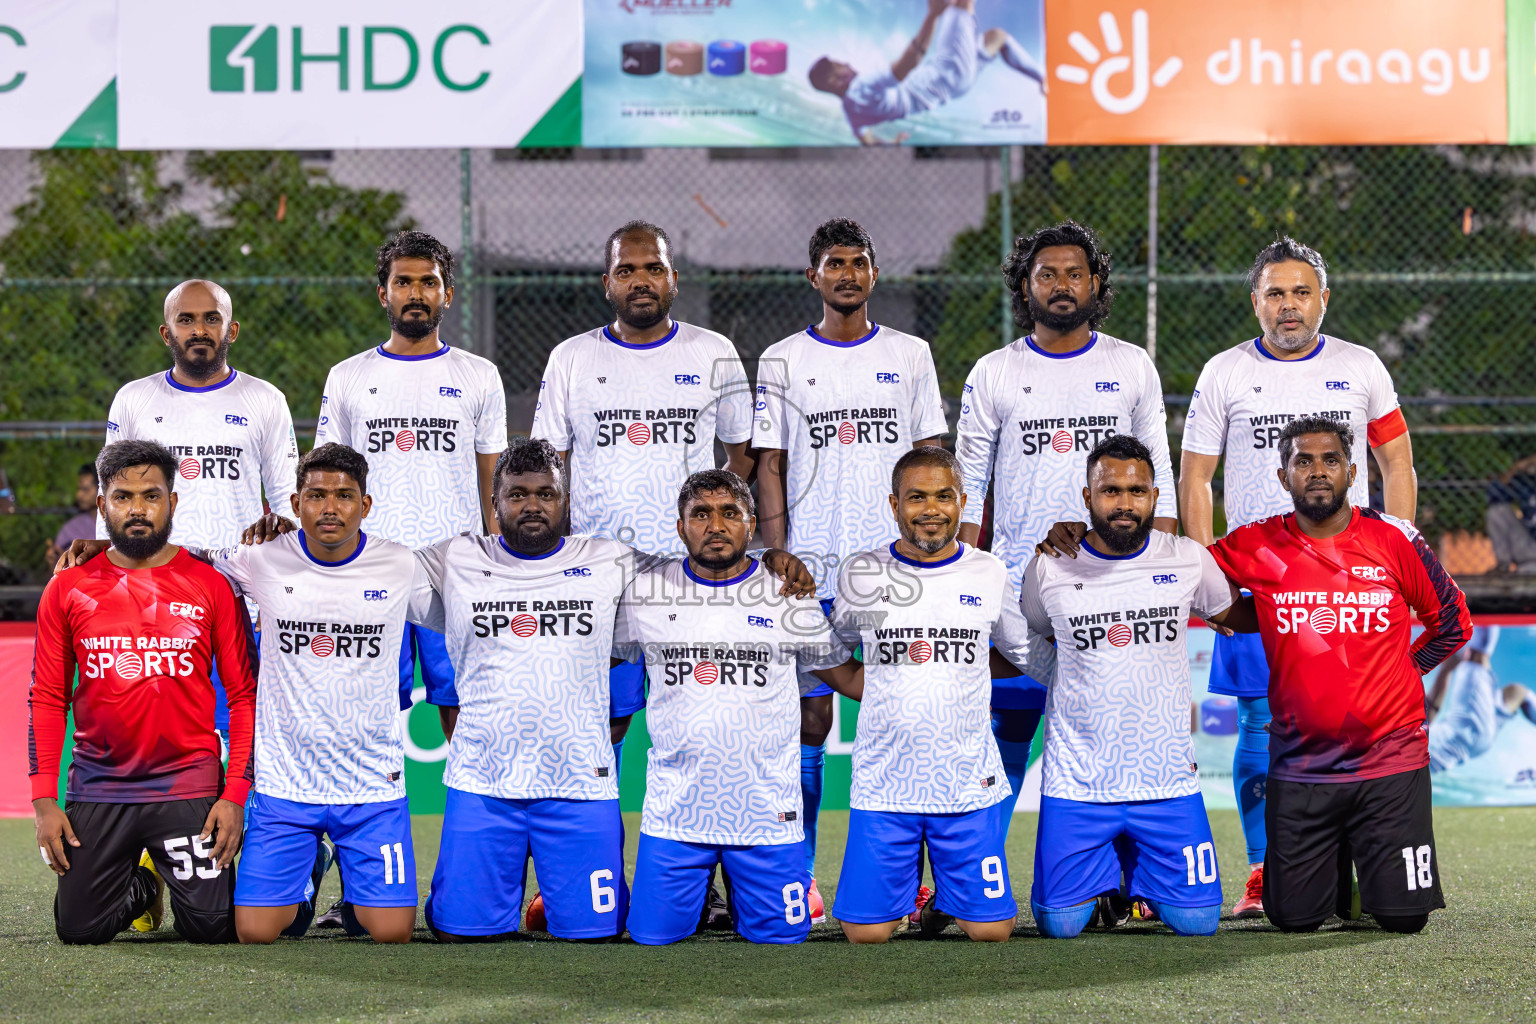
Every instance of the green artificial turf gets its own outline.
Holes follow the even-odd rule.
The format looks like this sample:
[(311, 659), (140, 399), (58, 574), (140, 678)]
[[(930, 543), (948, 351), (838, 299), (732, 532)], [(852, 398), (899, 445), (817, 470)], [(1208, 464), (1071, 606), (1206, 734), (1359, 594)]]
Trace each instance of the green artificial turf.
[[(1283, 935), (1263, 923), (1225, 920), (1214, 939), (1179, 939), (1158, 925), (1140, 925), (1063, 942), (1038, 939), (1027, 909), (1035, 817), (1018, 815), (1010, 842), (1014, 893), (1024, 907), (1014, 940), (1002, 946), (972, 945), (953, 929), (937, 941), (902, 935), (885, 947), (849, 947), (831, 921), (801, 947), (756, 947), (732, 937), (706, 937), (666, 948), (568, 944), (543, 937), (494, 945), (437, 946), (423, 929), (408, 947), (380, 947), (327, 932), (266, 947), (198, 947), (181, 942), (167, 926), (154, 936), (125, 935), (105, 947), (61, 947), (52, 930), (53, 880), (38, 858), (29, 820), (0, 820), (0, 1019), (55, 1022), (408, 1020), (413, 1021), (786, 1021), (790, 1020), (961, 1021), (1416, 1021), (1536, 1021), (1536, 931), (1530, 920), (1536, 808), (1490, 810), (1444, 809), (1435, 814), (1442, 876), (1448, 905), (1420, 936), (1390, 936), (1367, 924), (1331, 925), (1311, 935)], [(1245, 879), (1240, 828), (1234, 811), (1212, 814), (1229, 910)], [(820, 876), (830, 908), (848, 817), (831, 811), (822, 817)], [(428, 890), (441, 819), (425, 815), (414, 820), (420, 890)], [(631, 864), (638, 816), (628, 816)]]

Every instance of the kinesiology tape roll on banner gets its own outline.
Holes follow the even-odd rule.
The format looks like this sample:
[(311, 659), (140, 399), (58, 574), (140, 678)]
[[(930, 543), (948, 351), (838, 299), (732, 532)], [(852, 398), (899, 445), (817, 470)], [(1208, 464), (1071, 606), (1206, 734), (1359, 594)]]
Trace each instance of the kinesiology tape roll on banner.
[(662, 49), (660, 43), (649, 41), (625, 42), (622, 47), (622, 69), (625, 73), (635, 75), (654, 75), (660, 73)]
[(702, 74), (703, 69), (704, 53), (702, 44), (694, 41), (675, 41), (667, 44), (665, 54), (666, 58), (665, 67), (669, 74), (685, 76)]
[(1235, 735), (1238, 730), (1238, 701), (1233, 697), (1221, 695), (1213, 695), (1200, 702), (1200, 730), (1212, 735)]
[(741, 75), (745, 69), (746, 48), (742, 43), (729, 40), (720, 40), (708, 44), (708, 70), (714, 76), (732, 76)]
[(776, 75), (784, 73), (787, 67), (787, 46), (784, 42), (772, 40), (759, 40), (751, 43), (749, 50), (749, 64), (751, 72), (761, 75)]

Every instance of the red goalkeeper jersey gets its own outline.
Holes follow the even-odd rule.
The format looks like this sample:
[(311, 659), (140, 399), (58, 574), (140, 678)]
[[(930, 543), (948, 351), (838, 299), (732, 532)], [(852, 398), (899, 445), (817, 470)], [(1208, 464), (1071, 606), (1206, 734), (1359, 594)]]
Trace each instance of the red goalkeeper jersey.
[[(29, 751), (32, 798), (55, 797), (68, 709), (74, 708), (75, 741), (66, 794), (70, 801), (121, 803), (161, 802), (218, 795), (243, 804), (253, 777), (251, 760), (256, 684), (256, 650), (247, 612), (221, 573), (182, 550), (163, 566), (132, 571), (115, 566), (104, 553), (54, 577), (43, 593), (38, 612), (30, 711)], [(225, 780), (214, 719), (214, 691), (210, 676), (215, 660), (226, 691), (230, 716), (229, 772)]]
[[(1270, 776), (1290, 781), (1319, 782), (1369, 779), (1417, 769), (1428, 765), (1422, 676), (1467, 642), (1472, 627), (1464, 596), (1411, 523), (1357, 506), (1346, 530), (1330, 539), (1310, 539), (1296, 526), (1294, 513), (1266, 518), (1233, 531), (1210, 550), (1229, 578), (1254, 593), (1270, 672)], [(1425, 628), (1421, 636), (1411, 643), (1411, 608)]]

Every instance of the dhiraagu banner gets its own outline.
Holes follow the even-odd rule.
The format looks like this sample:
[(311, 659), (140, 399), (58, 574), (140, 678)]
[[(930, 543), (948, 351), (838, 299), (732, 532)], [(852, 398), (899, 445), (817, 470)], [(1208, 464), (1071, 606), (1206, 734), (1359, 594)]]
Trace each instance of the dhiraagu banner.
[(585, 61), (583, 75), (583, 141), (586, 146), (773, 146), (1022, 144), (1045, 142), (1043, 0), (983, 0), (953, 4), (904, 0), (585, 0)]
[(109, 147), (116, 145), (116, 96), (114, 78), (116, 64), (117, 0), (5, 0), (0, 3), (0, 148)]
[(118, 38), (119, 143), (122, 148), (175, 149), (388, 148), (558, 146), (579, 144), (581, 9), (576, 0), (452, 0), (437, 4), (376, 0), (366, 3), (316, 3), (311, 0), (266, 0), (262, 3), (197, 0), (120, 0)]

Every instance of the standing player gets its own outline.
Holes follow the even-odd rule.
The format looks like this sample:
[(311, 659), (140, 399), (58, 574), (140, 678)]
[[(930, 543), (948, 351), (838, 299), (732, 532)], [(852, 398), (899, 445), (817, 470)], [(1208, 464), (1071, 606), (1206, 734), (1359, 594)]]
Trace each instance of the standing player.
[[(878, 277), (873, 241), (857, 222), (838, 218), (822, 224), (811, 237), (807, 278), (822, 298), (822, 321), (767, 348), (759, 363), (754, 447), (760, 450), (759, 493), (764, 544), (797, 552), (814, 566), (823, 609), (830, 614), (839, 564), (847, 556), (885, 544), (893, 528), (883, 506), (887, 467), (913, 446), (936, 445), (947, 428), (931, 352), (923, 340), (871, 322), (866, 304)], [(822, 790), (826, 739), (832, 723), (832, 689), (820, 684), (801, 700), (801, 785), (807, 866), (813, 876), (809, 897), (813, 923), (825, 919), (822, 900), (814, 878), (817, 826)]]
[(1092, 527), (1074, 561), (1038, 556), (1026, 570), (1020, 598), (1031, 630), (1056, 642), (1056, 670), (1046, 706), (1041, 805), (1030, 906), (1044, 936), (1073, 938), (1089, 923), (1100, 894), (1116, 890), (1131, 901), (1146, 900), (1157, 917), (1181, 935), (1214, 935), (1220, 915), (1221, 889), (1214, 844), (1201, 793), (1190, 732), (1190, 677), (1186, 624), (1191, 614), (1249, 632), (1258, 630), (1251, 597), (1241, 600), (1206, 549), (1192, 540), (1151, 529), (1159, 494), (1150, 451), (1138, 439), (1121, 433), (1101, 440), (1090, 453), (1083, 497)]
[[(236, 370), (228, 364), (228, 352), (240, 333), (228, 293), (215, 282), (195, 279), (182, 282), (166, 295), (160, 334), (173, 359), (172, 369), (127, 383), (115, 395), (108, 415), (106, 443), (132, 439), (157, 441), (177, 456), (177, 515), (171, 541), (180, 546), (215, 549), (236, 544), (245, 526), (264, 514), (263, 496), (272, 509), (288, 508), (298, 455), (289, 408), (283, 394), (272, 384)], [(219, 673), (213, 675), (216, 727), (222, 735), (229, 731), (228, 710)], [(103, 539), (110, 537), (100, 521), (95, 535)]]
[[(943, 448), (928, 446), (906, 452), (894, 464), (887, 501), (900, 533), (896, 542), (847, 560), (840, 570), (835, 625), (845, 644), (863, 643), (866, 691), (854, 750), (849, 834), (833, 912), (852, 943), (885, 942), (905, 920), (916, 901), (925, 930), (952, 916), (974, 941), (1006, 941), (1017, 917), (1006, 864), (1004, 814), (1010, 789), (995, 740), (987, 727), (992, 654), (1024, 662), (1026, 630), (1007, 568), (998, 558), (956, 540), (966, 500), (957, 459)], [(920, 886), (925, 844), (937, 891), (925, 901)]]
[(647, 723), (653, 740), (628, 930), (637, 943), (671, 944), (695, 932), (715, 865), (723, 866), (736, 930), (753, 943), (803, 942), (812, 924), (806, 898), (810, 882), (802, 846), (796, 748), (799, 725), (797, 667), (857, 699), (862, 681), (861, 666), (838, 641), (814, 599), (787, 597), (746, 547), (755, 525), (753, 501), (744, 482), (730, 471), (706, 470), (690, 475), (677, 496), (677, 531), (689, 554), (639, 574), (626, 593), (614, 637), (615, 653), (638, 662), (643, 652), (651, 679)]
[[(1279, 433), (1280, 481), (1293, 501), (1294, 513), (1266, 518), (1231, 532), (1210, 550), (1228, 576), (1254, 593), (1270, 670), (1268, 692), (1273, 709), (1265, 816), (1269, 842), (1264, 866), (1262, 901), (1267, 918), (1285, 931), (1312, 930), (1334, 911), (1340, 890), (1348, 893), (1350, 861), (1358, 872), (1361, 907), (1389, 931), (1418, 932), (1433, 910), (1444, 906), (1434, 851), (1424, 689), (1420, 678), (1466, 643), (1472, 627), (1464, 596), (1410, 522), (1351, 503), (1348, 497), (1356, 480), (1353, 428), (1340, 419), (1311, 416), (1292, 420)], [(1414, 613), (1425, 630), (1415, 642), (1410, 635)]]
[[(30, 774), (38, 844), (45, 863), (60, 877), (54, 908), (57, 934), (63, 943), (105, 943), (143, 914), (158, 928), (168, 887), (178, 933), (193, 942), (228, 942), (234, 938), (232, 862), (241, 845), (243, 809), (251, 779), (255, 652), (246, 612), (221, 575), (168, 542), (178, 499), (172, 488), (181, 460), (153, 441), (129, 440), (106, 445), (96, 464), (103, 492), (98, 505), (114, 547), (83, 565), (66, 570), (49, 583), (40, 602), (30, 706)], [(227, 777), (220, 760), (211, 677), (215, 661), (226, 682), (230, 711), (230, 751)], [(64, 810), (55, 802), (67, 717), (72, 710), (76, 728)]]
[[(449, 249), (434, 237), (420, 231), (403, 231), (379, 247), (376, 260), (377, 292), (392, 329), (389, 341), (340, 362), (329, 372), (321, 405), (315, 445), (336, 441), (368, 456), (374, 481), (372, 518), (375, 535), (416, 549), (461, 533), (497, 532), (490, 494), (493, 467), (507, 440), (505, 394), (499, 373), (491, 361), (441, 341), (438, 328), (454, 296), (454, 257)], [(428, 686), (452, 688), (452, 671), (441, 634), (410, 624), (399, 651), (400, 707), (408, 709), (417, 666)], [(424, 497), (431, 496), (431, 514), (424, 514)]]
[[(669, 317), (678, 286), (671, 241), (660, 226), (633, 220), (611, 233), (605, 245), (604, 289), (616, 316), (612, 323), (560, 343), (550, 354), (530, 434), (551, 441), (569, 468), (571, 528), (575, 533), (616, 539), (648, 554), (676, 554), (680, 549), (672, 508), (679, 487), (691, 473), (713, 467), (716, 437), (725, 445), (727, 469), (746, 479), (754, 466), (747, 450), (752, 430), (752, 392), (736, 350), (728, 338)], [(643, 665), (617, 667), (611, 677), (611, 709), (615, 762), (619, 761), (630, 717), (645, 705)]]
[[(1329, 295), (1326, 264), (1317, 252), (1285, 236), (1262, 249), (1249, 274), (1253, 304), (1263, 335), (1216, 355), (1203, 368), (1191, 401), (1183, 440), (1178, 493), (1185, 534), (1208, 546), (1214, 541), (1212, 480), (1218, 461), (1225, 450), (1224, 505), (1228, 531), (1292, 509), (1291, 497), (1274, 480), (1274, 452), (1286, 423), (1313, 414), (1340, 420), (1352, 428), (1356, 446), (1348, 455), (1357, 466), (1365, 467), (1367, 440), (1382, 472), (1386, 513), (1411, 523), (1415, 515), (1416, 489), (1411, 443), (1391, 379), (1378, 356), (1366, 348), (1319, 334)], [(1209, 690), (1239, 699), (1239, 733), (1232, 773), (1251, 866), (1245, 895), (1233, 908), (1238, 918), (1262, 916), (1262, 865), (1265, 853), (1264, 805), (1269, 735), (1268, 673), (1263, 646), (1254, 635), (1229, 636), (1217, 631)], [(1358, 506), (1368, 505), (1366, 473), (1352, 485), (1350, 500)]]
[[(1015, 588), (1035, 547), (1057, 520), (1076, 518), (1086, 452), (1106, 436), (1124, 432), (1146, 440), (1158, 479), (1172, 479), (1159, 374), (1143, 349), (1096, 331), (1108, 314), (1113, 299), (1110, 258), (1091, 229), (1069, 221), (1018, 239), (1004, 266), (1004, 280), (1012, 295), (1015, 319), (1029, 334), (980, 359), (965, 383), (955, 445), (967, 492), (978, 499), (966, 509), (959, 539), (970, 546), (979, 541), (983, 499), (992, 484), (992, 551), (1008, 565)], [(993, 726), (1012, 791), (1004, 811), (1005, 830), (1029, 763), (1030, 748), (1045, 702), (1044, 681), (1026, 677), (993, 680)], [(1177, 528), (1172, 490), (1161, 494), (1153, 527), (1169, 532)]]

